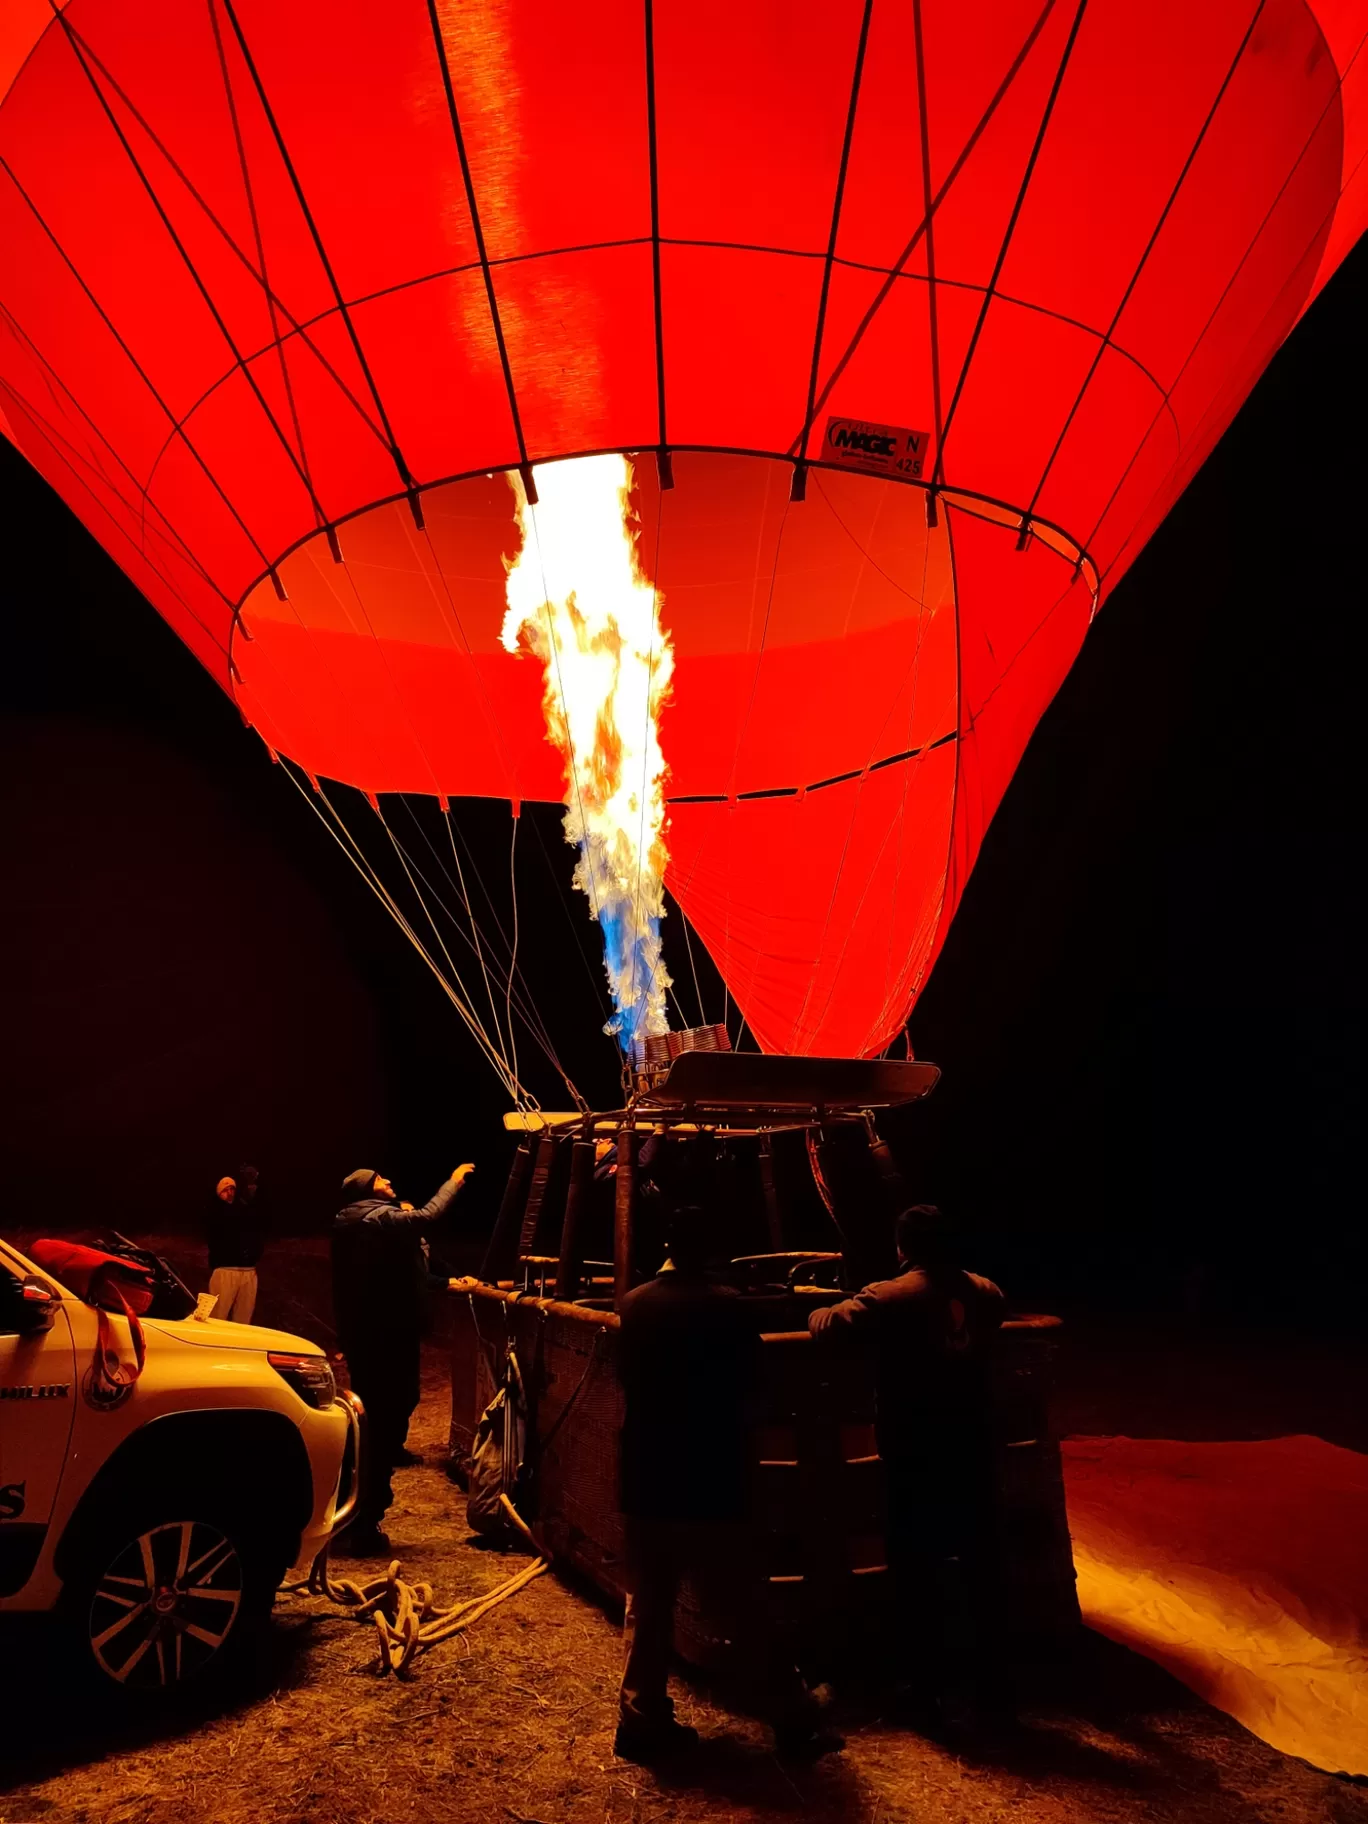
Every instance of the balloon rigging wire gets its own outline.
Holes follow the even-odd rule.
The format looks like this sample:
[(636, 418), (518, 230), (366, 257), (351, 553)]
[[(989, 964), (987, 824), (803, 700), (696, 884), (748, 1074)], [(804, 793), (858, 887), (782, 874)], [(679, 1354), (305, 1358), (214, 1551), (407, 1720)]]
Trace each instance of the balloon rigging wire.
[(506, 980), (506, 999), (505, 1006), (513, 1076), (517, 1079), (517, 1059), (516, 1038), (513, 1026), (512, 1009), (513, 981), (517, 968), (517, 957), (519, 938), (519, 916), (516, 883), (516, 843), (520, 817), (515, 813), (511, 819), (510, 857), (509, 861), (513, 932), (508, 973)]
[[(891, 293), (927, 228), (929, 218), (925, 214), (895, 262), (815, 398), (811, 416), (790, 445), (789, 454), (801, 451), (818, 413), (826, 404), (834, 388), (846, 370), (874, 319)], [(1007, 72), (950, 168), (932, 202), (932, 213), (938, 210), (953, 187), (970, 156), (1023, 68), (1058, 0), (1046, 0), (1043, 8), (1024, 40)]]
[[(556, 1072), (562, 1079), (577, 1105), (582, 1108), (587, 1105), (562, 1064), (548, 1030), (537, 1008), (537, 1004), (528, 984), (516, 968), (516, 938), (507, 973), (509, 1012), (509, 1031), (513, 1031), (512, 1010), (515, 1005), (518, 1014)], [(406, 874), (411, 868), (452, 924), (466, 946), (480, 959), (482, 970), (486, 968), (478, 940), (479, 924), (466, 896), (461, 899), (470, 925), (470, 933), (465, 931), (442, 895), (418, 863), (404, 848), (392, 831), (385, 827), (401, 858), (401, 866), (407, 860)], [(450, 886), (463, 895), (463, 889), (457, 890), (442, 860), (412, 808), (401, 796), (411, 819)], [(520, 1081), (515, 1048), (510, 1068), (514, 1080)], [(497, 913), (482, 879), (480, 883), (498, 925)], [(410, 874), (410, 883), (421, 902), (421, 891)], [(460, 865), (453, 840), (453, 853), (459, 871)], [(500, 924), (499, 929), (507, 946), (507, 939)], [(448, 833), (453, 833), (448, 812)], [(496, 962), (495, 967), (501, 975), (505, 972)], [(502, 1037), (496, 1016), (495, 1027)], [(429, 911), (424, 901), (424, 911)], [(506, 1063), (509, 1056), (505, 1050)], [(491, 1010), (494, 1003), (491, 995)]]
[(359, 859), (358, 871), (371, 881), (379, 897), (446, 993), (502, 1082), (515, 1105), (519, 1105), (524, 1092), (508, 1070), (506, 1059), (491, 1043), (472, 1006), (460, 996), (441, 971), (405, 915), (368, 860), (335, 807), (320, 787), (319, 794), (349, 847)]
[[(505, 976), (504, 966), (492, 960), (493, 946), (486, 942), (483, 948), (479, 942), (479, 924), (464, 889), (464, 875), (452, 840), (453, 856), (461, 876), (462, 887), (457, 890), (439, 854), (410, 804), (405, 800), (405, 807), (447, 882), (457, 891), (470, 924), (470, 934), (462, 928), (442, 895), (413, 857), (409, 855), (410, 864), (467, 945), (480, 959), (490, 993), (491, 1012), (495, 1005), (484, 957), (484, 950), (490, 951), (492, 966), (499, 976)], [(514, 953), (507, 968), (508, 999), (579, 1107), (587, 1106), (560, 1059), (529, 985), (518, 970)], [(471, 856), (471, 862), (506, 948), (508, 942), (476, 864)], [(454, 833), (448, 812), (448, 835)], [(512, 1031), (511, 1009), (508, 1020)]]
[[(376, 813), (379, 818), (412, 891), (421, 907), (454, 980), (467, 1002), (473, 1006), (473, 1001), (452, 958), (428, 903), (418, 886), (403, 848), (377, 805)], [(518, 1077), (515, 1053), (510, 1063), (510, 1056), (496, 1025), (499, 1054), (510, 1082), (518, 1083)]]
[[(471, 856), (477, 879), (509, 953), (505, 1001), (507, 1055), (511, 1055), (512, 1073), (517, 1078), (517, 1054), (512, 1012), (513, 981), (517, 971), (517, 953), (518, 933), (516, 882), (513, 867), (515, 855), (510, 858), (514, 931), (513, 944), (509, 945), (488, 890)], [(492, 987), (479, 940), (479, 928), (465, 887), (464, 876), (455, 842), (455, 829), (448, 806), (443, 805), (443, 815), (460, 885), (457, 891), (469, 921), (494, 1026), (502, 1047), (505, 1042), (497, 1011)], [(535, 1001), (529, 990), (519, 1010), (556, 1070), (562, 1077), (577, 1103), (582, 1105), (582, 1099), (557, 1057), (544, 1023), (535, 1009)], [(424, 525), (423, 534), (459, 635), (468, 657), (472, 657), (470, 646), (435, 543), (429, 529)], [(455, 885), (417, 817), (405, 800), (411, 818), (449, 884)], [(475, 667), (475, 674), (481, 686), (494, 730), (503, 747), (502, 733), (479, 668)], [(516, 814), (513, 821), (513, 843), (515, 851), (518, 819)]]
[[(1149, 447), (1149, 441), (1166, 410), (1174, 420), (1175, 433), (1180, 431), (1171, 401), (1174, 394), (1203, 345), (1212, 326), (1260, 242), (1269, 223), (1319, 134), (1328, 113), (1335, 105), (1342, 105), (1345, 84), (1368, 40), (1366, 33), (1359, 43), (1276, 194), (1265, 213), (1237, 267), (1230, 276), (1189, 351), (1161, 397), (1161, 403), (1130, 460), (1101, 509), (1082, 548), (1090, 549), (1142, 453)], [(1332, 221), (1345, 192), (1364, 161), (1362, 157), (1346, 175), (1331, 210), (1317, 221), (1294, 270), (1298, 270), (1315, 242)], [(1130, 542), (1128, 538), (1109, 562), (1108, 575), (1124, 553)], [(1098, 572), (1092, 612), (1095, 617), (1102, 579)]]
[[(291, 339), (295, 339), (310, 352), (382, 448), (388, 448), (383, 432), (363, 403), (352, 390), (336, 367), (327, 358), (311, 333), (316, 327), (318, 321), (302, 321), (294, 316), (284, 298), (270, 286), (268, 280), (256, 270), (248, 256), (228, 229), (168, 146), (157, 133), (151, 121), (144, 115), (113, 73), (86, 39), (77, 33), (82, 48), (91, 66), (100, 73), (125, 110), (168, 168), (172, 172), (231, 254), (259, 286), (288, 325)], [(102, 309), (77, 275), (97, 311), (131, 360), (132, 356)], [(183, 438), (182, 421), (177, 421), (168, 409), (162, 406), (172, 420), (172, 429), (168, 441), (179, 433)], [(268, 344), (247, 356), (247, 362), (253, 361), (272, 345)], [(192, 407), (187, 419), (204, 403), (209, 394), (205, 393)], [(236, 364), (228, 376), (223, 377), (208, 390), (213, 392), (222, 381), (238, 371)], [(236, 513), (215, 482), (214, 486), (236, 517)], [(98, 86), (90, 79), (98, 94)]]
[[(297, 779), (290, 764), (282, 757), (281, 764), (285, 773), (356, 870), (367, 883), (439, 983), (514, 1101), (518, 1102), (521, 1086), (512, 1081), (502, 1057), (490, 1042), (473, 1008), (467, 1004), (443, 974), (399, 906), (369, 862), (321, 786), (313, 794)], [(332, 825), (313, 799), (320, 798), (332, 819)]]
[(676, 894), (676, 902), (683, 925), (686, 946), (697, 999), (699, 1024), (704, 1026), (707, 1022), (690, 932), (690, 922)]
[(301, 473), (313, 503), (320, 526), (327, 522), (313, 482), (292, 382), (280, 332), (279, 316), (269, 286), (266, 255), (236, 99), (231, 80), (218, 15), (216, 0), (209, 0), (208, 10), (223, 87), (234, 138), (253, 235), (261, 284), (265, 292), (272, 335), (299, 454)]
[[(405, 797), (403, 801), (413, 824), (448, 884), (459, 899), (470, 925), (469, 935), (456, 919), (442, 894), (412, 856), (408, 858), (413, 868), (467, 945), (480, 961), (496, 1029), (499, 1025), (489, 972), (491, 966), (501, 978), (506, 967), (493, 959), (493, 946), (486, 937), (483, 947), (480, 942), (480, 926), (465, 886), (464, 873), (456, 847), (456, 825), (448, 807), (444, 815), (453, 858), (461, 885), (457, 886), (410, 803)], [(530, 987), (516, 967), (516, 955), (511, 955), (507, 970), (510, 986), (510, 996), (520, 1017), (569, 1091), (577, 1106), (583, 1109), (588, 1106), (562, 1063)], [(474, 856), (467, 850), (467, 858), (486, 901), (490, 915), (506, 950), (510, 949), (508, 938)], [(491, 963), (484, 962), (486, 950)], [(589, 969), (581, 950), (581, 959)], [(514, 979), (520, 985), (512, 987)]]
[(400, 449), (374, 375), (354, 323), (351, 307), (346, 299), (298, 173), (236, 11), (234, 0), (221, 0), (283, 168), (355, 358), (356, 365), (364, 379), (383, 431), (383, 439), (405, 494), (414, 502), (416, 482)]
[[(602, 977), (595, 972), (581, 940), (582, 925), (575, 918), (566, 900), (561, 879), (556, 874), (539, 827), (534, 815), (532, 825), (555, 892), (555, 896), (569, 927), (598, 1012), (606, 1010), (611, 1016), (611, 1007), (607, 1002)], [(495, 927), (505, 948), (509, 949), (509, 941), (496, 907), (473, 854), (466, 844), (468, 861), (475, 874)], [(446, 817), (448, 832), (452, 840), (453, 854), (458, 826), (448, 810)], [(535, 1021), (544, 1036), (543, 1042), (548, 1049), (551, 1045), (551, 1041), (544, 1024), (538, 1014)], [(577, 1104), (584, 1106), (578, 1093), (571, 1085)], [(535, 1003), (528, 989), (528, 1001), (534, 1009)], [(563, 1068), (557, 1063), (557, 1068), (564, 1077)], [(472, 927), (474, 929), (474, 915), (471, 911)], [(524, 1010), (524, 1019), (529, 1017)], [(443, 865), (437, 856), (439, 866)], [(463, 846), (466, 839), (462, 836)]]
[(991, 306), (998, 293), (999, 284), (1043, 149), (1056, 106), (1068, 72), (1089, 0), (1078, 0), (1075, 12), (1006, 224), (987, 286), (983, 291), (975, 323), (968, 340), (942, 428), (931, 480), (933, 489), (945, 481), (944, 452), (953, 429)]
[[(471, 999), (426, 900), (416, 884), (405, 853), (377, 804), (376, 813), (412, 891), (425, 916), (455, 982), (467, 999)], [(501, 1041), (499, 1049), (507, 1067), (507, 1055)]]
[(330, 827), (310, 795), (295, 781), (297, 788), (306, 796), (325, 826), (382, 903), (428, 967), (461, 1017), (516, 1106), (524, 1093), (509, 1072), (502, 1052), (492, 1045), (472, 1006), (459, 995), (444, 975), (355, 839), (342, 816), (320, 787), (317, 795), (327, 807), (337, 829)]
[[(61, 10), (54, 16), (130, 165), (232, 357), (235, 370), (240, 370), (247, 385), (311, 501), (317, 526), (327, 522), (321, 504), (294, 448), (286, 437), (254, 371), (249, 366), (205, 279), (200, 273), (157, 190), (140, 162), (87, 57), (95, 56)], [(259, 543), (249, 532), (248, 537), (266, 563), (267, 559)]]
[(1168, 220), (1179, 198), (1192, 166), (1198, 156), (1233, 81), (1265, 8), (1266, 0), (1258, 0), (1248, 25), (1217, 93), (1205, 117), (1145, 247), (1107, 327), (1096, 347), (1091, 362), (1026, 507), (1026, 518), (1030, 518), (1107, 350), (1112, 346), (1115, 333)]
[[(479, 964), (492, 1019), (498, 1031), (498, 1018), (493, 989), (480, 940), (479, 927), (471, 907), (453, 831), (451, 826), (449, 808), (442, 813), (449, 839), (458, 882), (457, 890), (471, 928), (477, 960)], [(413, 811), (405, 799), (405, 804), (411, 818), (441, 866), (440, 859)]]

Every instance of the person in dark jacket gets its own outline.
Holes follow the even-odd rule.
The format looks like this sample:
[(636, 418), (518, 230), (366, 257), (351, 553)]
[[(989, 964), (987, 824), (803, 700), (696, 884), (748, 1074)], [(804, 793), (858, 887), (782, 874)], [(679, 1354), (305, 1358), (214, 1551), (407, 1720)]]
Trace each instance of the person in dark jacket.
[(218, 1298), (213, 1315), (220, 1320), (251, 1323), (258, 1292), (258, 1266), (265, 1247), (265, 1227), (257, 1193), (259, 1176), (255, 1167), (243, 1165), (232, 1175), (219, 1179), (207, 1213), (205, 1225), (210, 1278), (209, 1289)]
[(841, 1745), (838, 1739), (817, 1733), (813, 1707), (796, 1667), (779, 1650), (766, 1623), (766, 1582), (756, 1539), (747, 1521), (750, 1445), (760, 1364), (759, 1328), (739, 1292), (708, 1271), (719, 1252), (713, 1219), (697, 1208), (680, 1208), (665, 1222), (670, 1258), (658, 1276), (630, 1292), (622, 1303), (617, 1362), (625, 1408), (620, 1440), (620, 1503), (625, 1522), (629, 1587), (625, 1662), (615, 1751), (624, 1758), (650, 1763), (697, 1744), (697, 1732), (677, 1722), (667, 1687), (675, 1598), (684, 1579), (708, 1592), (709, 1606), (735, 1619), (730, 1634), (742, 1656), (753, 1690), (770, 1714), (780, 1751), (811, 1756)]
[(351, 1387), (362, 1400), (368, 1417), (361, 1494), (341, 1548), (357, 1556), (384, 1555), (390, 1548), (380, 1524), (393, 1498), (391, 1472), (403, 1459), (407, 1426), (419, 1399), (421, 1334), (426, 1285), (426, 1260), (422, 1244), (424, 1232), (440, 1221), (474, 1168), (469, 1163), (459, 1167), (426, 1204), (416, 1209), (401, 1205), (388, 1178), (368, 1169), (351, 1173), (342, 1186), (351, 1197), (334, 1219), (331, 1250), (334, 1307), (339, 1343), (347, 1362)]
[(905, 1641), (916, 1644), (910, 1669), (914, 1697), (941, 1709), (969, 1698), (999, 1703), (1002, 1684), (996, 1646), (997, 1556), (989, 1363), (992, 1341), (1005, 1316), (1005, 1296), (991, 1280), (963, 1270), (953, 1229), (935, 1206), (920, 1205), (903, 1212), (896, 1225), (899, 1276), (866, 1286), (855, 1296), (811, 1313), (808, 1329), (819, 1343), (863, 1346), (872, 1355), (876, 1380), (876, 1433), (887, 1489), (887, 1556)]

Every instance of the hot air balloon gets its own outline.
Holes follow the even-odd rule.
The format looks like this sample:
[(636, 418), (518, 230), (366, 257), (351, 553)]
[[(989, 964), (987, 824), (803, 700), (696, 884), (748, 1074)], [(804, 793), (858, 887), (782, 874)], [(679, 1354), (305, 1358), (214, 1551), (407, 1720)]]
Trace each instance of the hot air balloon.
[[(302, 775), (386, 794), (577, 803), (598, 767), (599, 800), (578, 809), (581, 840), (627, 778), (638, 877), (654, 868), (710, 952), (763, 1049), (874, 1056), (906, 1023), (1018, 758), (1103, 603), (1367, 220), (1364, 8), (1355, 0), (984, 0), (687, 0), (387, 0), (11, 0), (0, 33), (0, 411), (7, 430), (279, 754)], [(552, 587), (557, 526), (589, 523), (623, 615), (585, 633), (586, 576)], [(569, 701), (552, 601), (586, 656), (609, 660), (608, 711)]]

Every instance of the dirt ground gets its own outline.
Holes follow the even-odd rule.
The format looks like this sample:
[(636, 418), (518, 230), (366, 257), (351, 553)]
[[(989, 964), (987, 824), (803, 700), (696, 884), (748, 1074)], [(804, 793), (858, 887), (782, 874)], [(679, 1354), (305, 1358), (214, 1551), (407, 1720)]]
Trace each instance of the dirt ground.
[[(813, 1824), (896, 1824), (931, 1819), (968, 1824), (1110, 1824), (1368, 1824), (1368, 1792), (1281, 1756), (1144, 1662), (1089, 1634), (1049, 1700), (1025, 1711), (1021, 1733), (991, 1755), (957, 1753), (880, 1718), (877, 1706), (850, 1700), (836, 1714), (848, 1749), (806, 1770), (781, 1767), (758, 1724), (730, 1715), (700, 1689), (680, 1688), (680, 1710), (707, 1738), (696, 1760), (666, 1777), (615, 1760), (612, 1750), (620, 1630), (596, 1602), (547, 1575), (422, 1660), (405, 1683), (376, 1676), (371, 1631), (314, 1598), (282, 1602), (251, 1680), (218, 1707), (149, 1732), (74, 1713), (44, 1631), (4, 1643), (5, 1693), (0, 1709), (0, 1824), (368, 1824), (462, 1820), (547, 1824), (792, 1818)], [(446, 1436), (443, 1369), (434, 1352), (412, 1438), (429, 1465), (401, 1472), (389, 1530), (408, 1577), (432, 1581), (443, 1603), (491, 1588), (527, 1560), (486, 1552), (467, 1539), (461, 1498), (438, 1467)]]

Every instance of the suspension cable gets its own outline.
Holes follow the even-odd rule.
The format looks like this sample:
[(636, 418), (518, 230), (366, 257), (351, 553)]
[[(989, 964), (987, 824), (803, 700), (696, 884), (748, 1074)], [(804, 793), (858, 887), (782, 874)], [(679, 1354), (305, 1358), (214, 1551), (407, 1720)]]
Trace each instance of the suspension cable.
[(520, 817), (516, 814), (511, 818), (510, 861), (510, 893), (512, 909), (513, 938), (510, 953), (505, 1006), (513, 1073), (517, 1074), (517, 1060), (516, 1037), (513, 1027), (512, 1012), (513, 985), (517, 967), (517, 954), (519, 938), (519, 921), (516, 882), (516, 842)]
[[(289, 763), (282, 758), (281, 763), (286, 775), (317, 816), (324, 827), (414, 948), (454, 1007), (517, 1107), (527, 1093), (513, 1077), (500, 1053), (490, 1042), (473, 1008), (447, 979), (362, 851), (321, 786), (312, 792), (299, 781)], [(331, 825), (314, 798), (321, 800), (332, 820)]]
[[(425, 916), (453, 979), (469, 1005), (472, 999), (456, 966), (427, 901), (418, 887), (404, 851), (377, 804), (376, 813), (392, 847), (412, 891)], [(510, 1081), (518, 1083), (517, 1071), (496, 1025), (497, 1050), (505, 1072)]]
[[(566, 1071), (529, 988), (518, 972), (515, 954), (511, 959), (508, 977), (509, 1031), (513, 1031), (512, 1012), (513, 1006), (553, 1068), (562, 1079), (578, 1108), (587, 1109), (588, 1105)], [(477, 941), (479, 928), (467, 899), (463, 901), (472, 928), (468, 934), (455, 918), (440, 891), (404, 847), (392, 830), (386, 826), (412, 887), (430, 921), (432, 915), (417, 884), (420, 880), (467, 947), (478, 956), (483, 956)], [(449, 885), (455, 885), (410, 806), (406, 805), (415, 826), (423, 837)], [(512, 1074), (518, 1076), (515, 1049), (508, 1063)]]
[[(410, 864), (451, 921), (455, 930), (480, 963), (495, 1026), (500, 1029), (494, 985), (489, 978), (489, 968), (501, 969), (493, 959), (493, 946), (487, 939), (481, 943), (480, 929), (464, 880), (464, 874), (455, 845), (455, 827), (448, 808), (444, 814), (458, 881), (453, 880), (442, 856), (434, 845), (411, 803), (401, 795), (401, 799), (417, 832), (426, 846), (437, 868), (461, 904), (470, 927), (469, 933), (456, 920), (439, 887), (435, 886), (414, 858), (405, 851)], [(559, 1073), (565, 1076), (547, 1028), (528, 985), (514, 965), (513, 971), (521, 986), (513, 992), (519, 1014)], [(510, 948), (497, 912), (473, 856), (468, 856), (505, 949)], [(485, 962), (486, 950), (490, 955), (490, 965)]]
[[(453, 831), (451, 827), (449, 808), (443, 811), (443, 820), (449, 838), (461, 902), (469, 921), (491, 1015), (497, 1027), (498, 1019), (493, 989), (479, 936), (479, 927), (471, 907)], [(411, 818), (424, 837), (436, 859), (436, 852), (406, 800)]]

